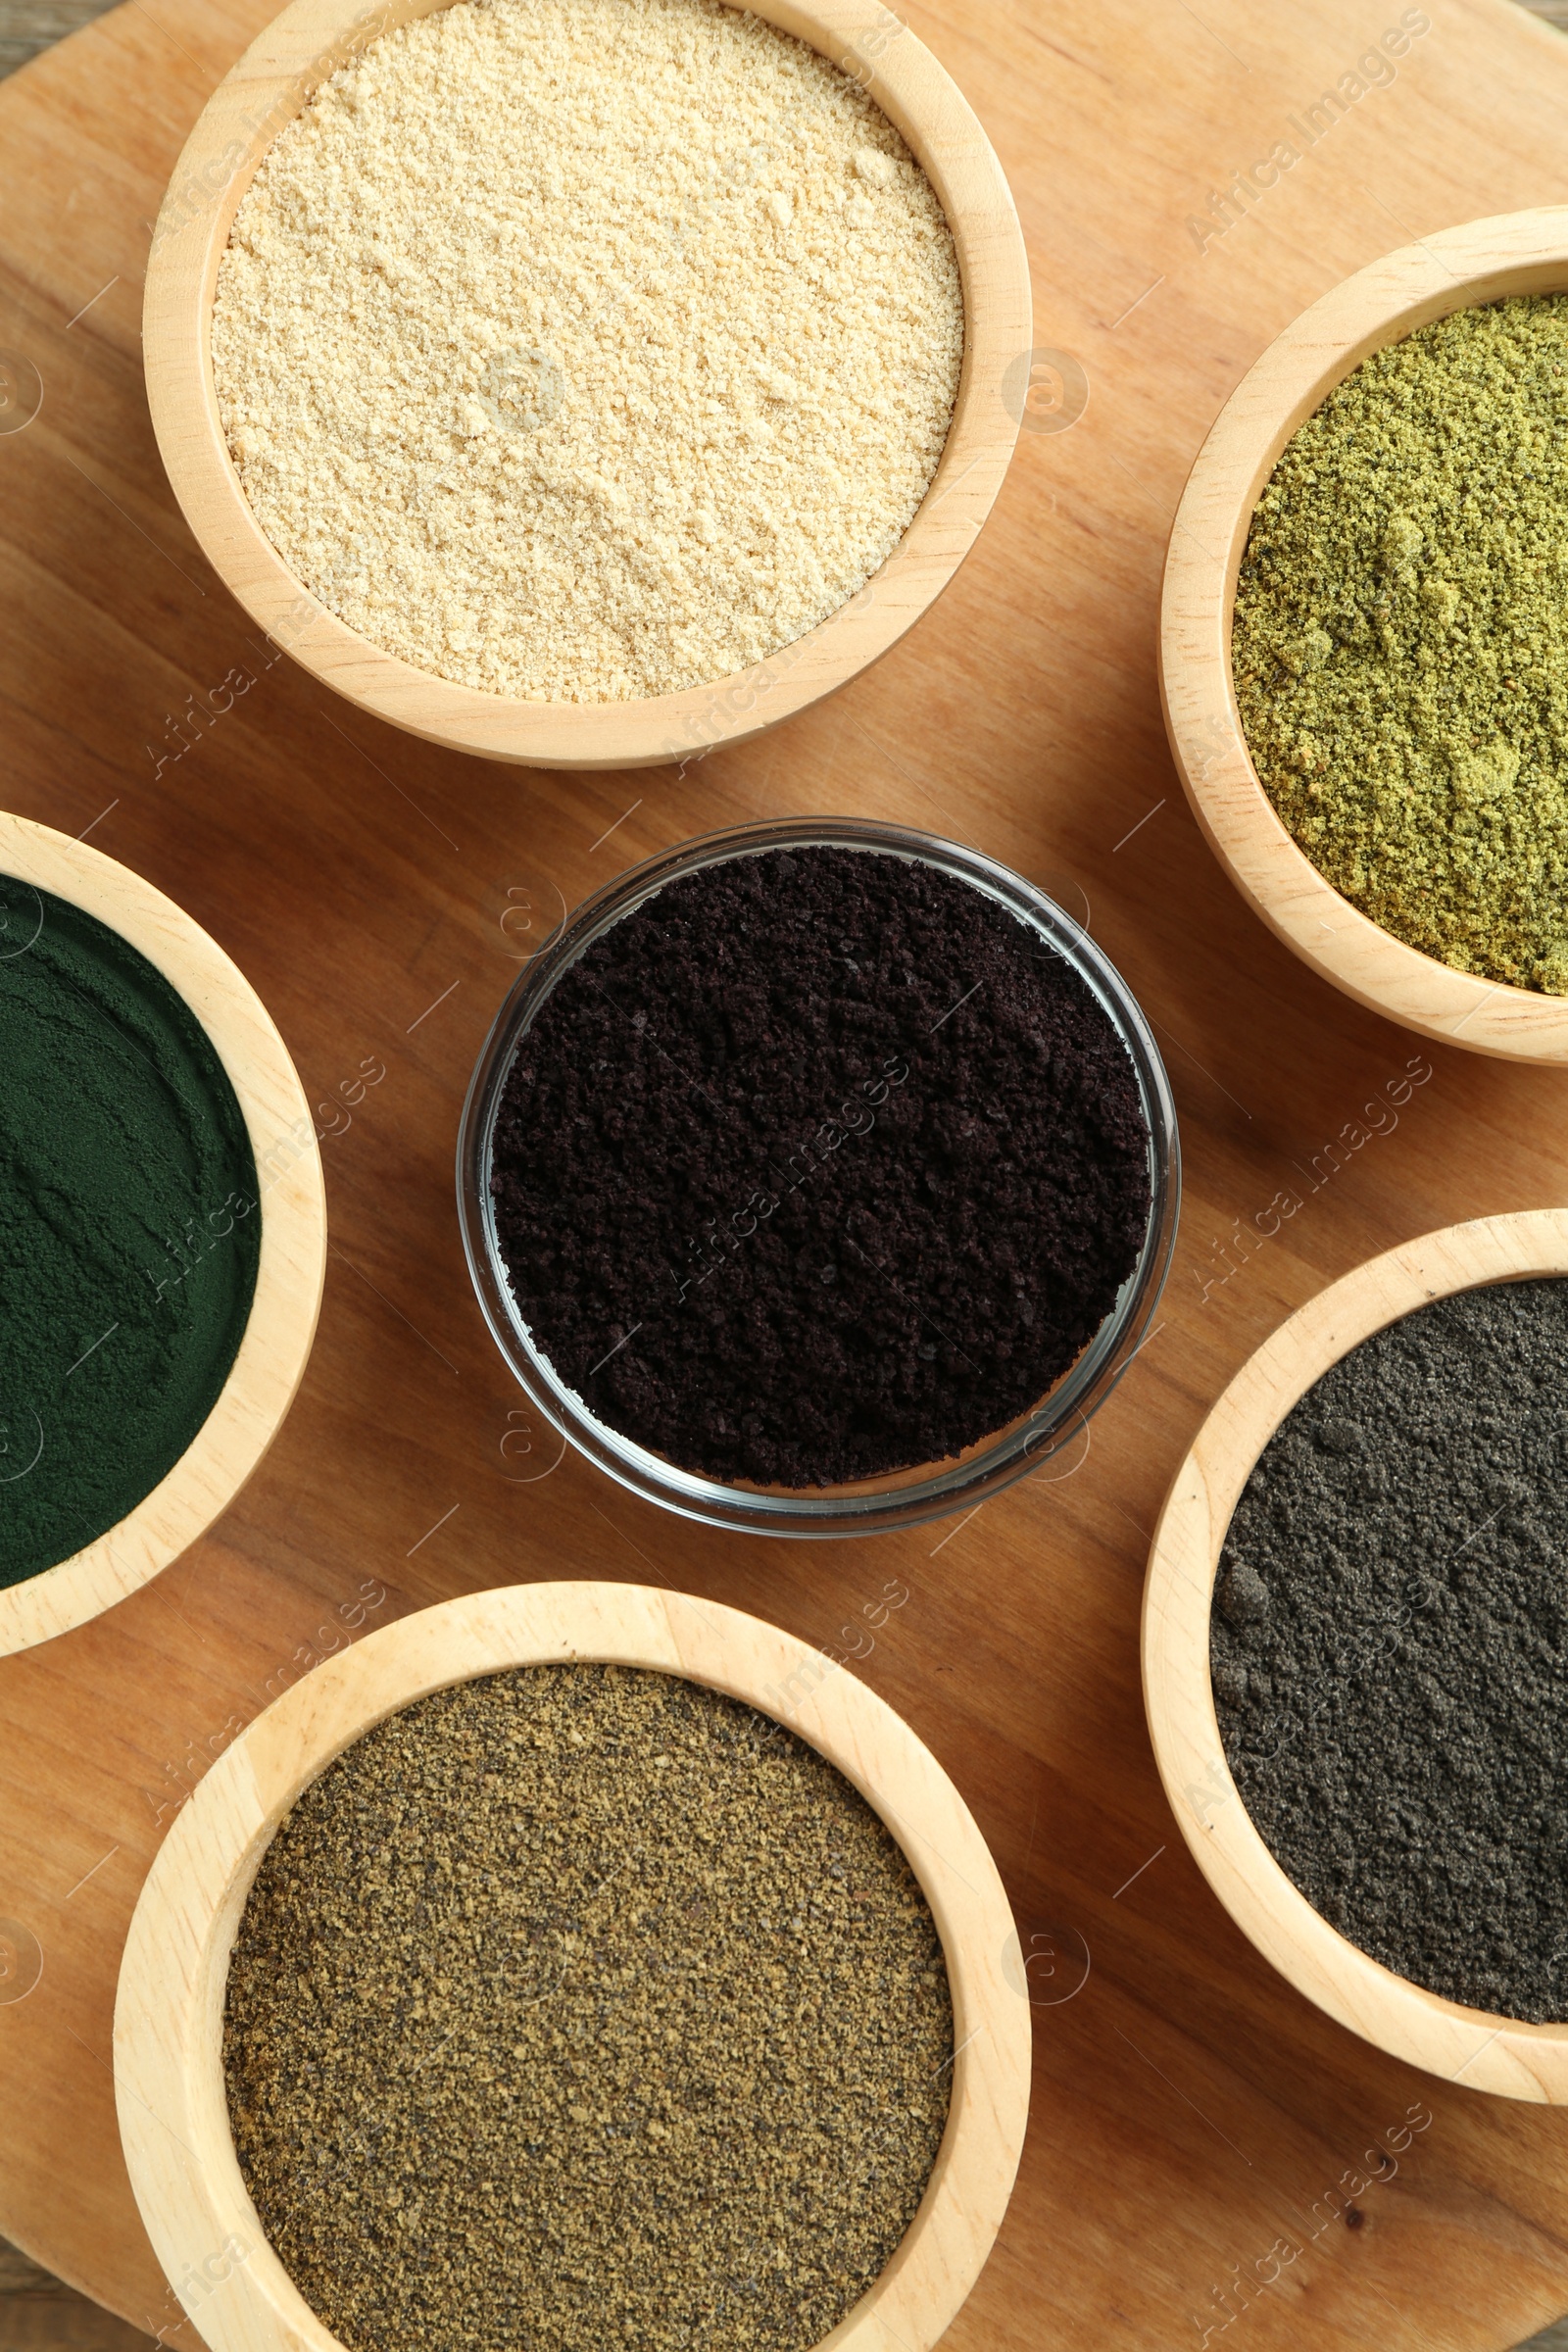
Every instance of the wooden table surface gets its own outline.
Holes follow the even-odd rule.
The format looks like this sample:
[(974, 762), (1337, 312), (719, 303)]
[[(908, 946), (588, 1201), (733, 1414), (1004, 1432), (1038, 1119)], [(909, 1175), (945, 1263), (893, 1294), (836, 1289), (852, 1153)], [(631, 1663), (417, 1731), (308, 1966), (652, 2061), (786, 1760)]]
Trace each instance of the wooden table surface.
[[(195, 2342), (151, 2259), (118, 2155), (109, 2057), (117, 1953), (149, 1856), (209, 1757), (375, 1594), (366, 1626), (458, 1591), (560, 1574), (654, 1578), (738, 1603), (824, 1643), (895, 1574), (911, 1592), (858, 1667), (956, 1773), (999, 1857), (1034, 1965), (1036, 2082), (1031, 2139), (997, 2255), (949, 2340), (957, 2352), (1201, 2345), (1241, 2324), (1256, 2352), (1474, 2352), (1510, 2345), (1568, 2304), (1568, 2117), (1491, 2101), (1383, 2059), (1290, 1994), (1228, 1925), (1176, 1838), (1150, 1761), (1137, 1680), (1137, 1616), (1146, 1541), (1169, 1475), (1219, 1387), (1287, 1310), (1372, 1250), (1458, 1217), (1563, 1200), (1568, 1079), (1429, 1050), (1339, 999), (1273, 943), (1216, 872), (1176, 791), (1159, 722), (1152, 648), (1163, 538), (1188, 466), (1218, 405), (1267, 338), (1325, 286), (1396, 243), (1471, 216), (1568, 197), (1568, 48), (1501, 0), (1430, 0), (1431, 31), (1223, 236), (1188, 224), (1399, 16), (1340, 0), (923, 0), (908, 13), (979, 107), (1016, 189), (1035, 272), (1038, 347), (1075, 355), (1091, 390), (1070, 430), (1027, 430), (996, 514), (950, 595), (887, 662), (833, 703), (758, 744), (673, 771), (569, 780), (448, 757), (351, 714), (263, 644), (197, 556), (164, 484), (141, 395), (136, 311), (150, 220), (189, 122), (270, 0), (131, 0), (0, 88), (0, 342), (39, 369), (44, 406), (24, 431), (0, 436), (0, 798), (134, 864), (205, 922), (263, 991), (319, 1104), (334, 1241), (319, 1344), (296, 1412), (240, 1505), (173, 1570), (93, 1625), (0, 1666), (0, 1911), (42, 1963), (26, 1996), (0, 2001), (0, 2229), (53, 2271), (166, 2341)], [(748, 813), (847, 809), (954, 832), (1047, 882), (1087, 918), (1158, 1025), (1181, 1104), (1189, 1182), (1182, 1239), (1161, 1330), (1097, 1422), (1087, 1460), (1014, 1489), (967, 1523), (839, 1546), (746, 1543), (667, 1520), (532, 1436), (467, 1292), (452, 1199), (452, 1143), (467, 1069), (515, 965), (517, 906), (566, 902), (661, 844)], [(1318, 1186), (1300, 1173), (1411, 1057), (1431, 1072), (1398, 1118)], [(1305, 1206), (1236, 1272), (1223, 1245), (1288, 1185)], [(1423, 2128), (1370, 2185), (1362, 2154), (1413, 2111)], [(352, 1110), (344, 1099), (367, 1058), (387, 1074)], [(219, 713), (232, 672), (255, 681)]]

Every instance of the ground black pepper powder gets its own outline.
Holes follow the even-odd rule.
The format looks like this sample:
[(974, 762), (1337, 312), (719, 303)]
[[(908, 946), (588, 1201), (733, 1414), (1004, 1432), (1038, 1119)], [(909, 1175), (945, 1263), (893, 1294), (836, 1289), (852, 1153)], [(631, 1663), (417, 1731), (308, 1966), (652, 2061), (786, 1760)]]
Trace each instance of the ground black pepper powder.
[(1151, 1209), (1147, 1129), (1133, 1065), (1103, 1009), (1078, 975), (994, 899), (932, 867), (888, 855), (820, 847), (737, 858), (674, 881), (606, 934), (559, 982), (518, 1050), (497, 1112), (492, 1172), (496, 1232), (517, 1305), (545, 1355), (603, 1421), (692, 1472), (795, 1487), (849, 1481), (954, 1455), (1036, 1404), (1091, 1340), (1137, 1261)]
[(830, 2332), (883, 2270), (914, 2216), (945, 2130), (954, 2056), (951, 1999), (936, 1925), (902, 1852), (864, 1799), (815, 1751), (725, 1696), (662, 1673), (575, 1663), (518, 1670), (439, 1692), (390, 1719), (350, 1748), (302, 1797), (268, 1848), (244, 1913), (229, 1969), (223, 2040), (230, 2112), (241, 2168), (269, 2238), (313, 2309), (352, 2352), (495, 2352), (502, 2345), (544, 2344), (554, 2352), (804, 2352)]
[(1315, 1907), (1358, 1946), (1398, 1974), (1446, 1997), (1534, 2023), (1568, 2020), (1568, 1283), (1540, 1281), (1491, 1287), (1438, 1301), (1375, 1336), (1333, 1368), (1287, 1417), (1250, 1476), (1224, 1544), (1211, 1630), (1211, 1670), (1225, 1751), (1250, 1813), (1279, 1863)]

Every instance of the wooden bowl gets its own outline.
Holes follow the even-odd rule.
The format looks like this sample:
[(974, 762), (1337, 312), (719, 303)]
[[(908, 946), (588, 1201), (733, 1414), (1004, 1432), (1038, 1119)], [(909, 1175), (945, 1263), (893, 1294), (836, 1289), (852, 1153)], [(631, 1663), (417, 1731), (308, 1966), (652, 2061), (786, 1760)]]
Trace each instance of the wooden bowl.
[(1290, 1317), (1242, 1368), (1211, 1411), (1176, 1475), (1154, 1533), (1143, 1603), (1143, 1668), (1146, 1705), (1155, 1757), (1177, 1824), (1216, 1895), (1253, 1944), (1301, 1994), (1380, 2049), (1468, 2087), (1525, 2100), (1568, 2104), (1568, 2024), (1530, 2025), (1455, 2003), (1395, 1975), (1345, 1938), (1313, 1908), (1277, 1863), (1250, 1817), (1226, 1761), (1209, 1681), (1209, 1610), (1220, 1551), (1236, 1503), (1261, 1451), (1288, 1413), (1328, 1368), (1375, 1333), (1433, 1299), (1492, 1283), (1568, 1274), (1568, 1209), (1502, 1215), (1446, 1228), (1373, 1258), (1337, 1282)]
[(1232, 677), (1230, 652), (1233, 599), (1254, 507), (1286, 444), (1326, 396), (1373, 352), (1442, 316), (1506, 296), (1568, 289), (1568, 207), (1550, 207), (1475, 221), (1397, 250), (1341, 283), (1299, 316), (1257, 360), (1219, 415), (1197, 460), (1175, 518), (1164, 573), (1159, 657), (1166, 724), (1178, 771), (1199, 823), (1233, 882), (1291, 950), (1356, 1002), (1431, 1038), (1495, 1056), (1546, 1062), (1568, 1060), (1568, 1002), (1453, 970), (1393, 937), (1343, 899), (1294, 842), (1269, 802), (1247, 747)]
[(311, 1109), (286, 1048), (259, 998), (222, 950), (176, 905), (129, 870), (93, 848), (25, 818), (0, 813), (0, 871), (79, 906), (128, 942), (164, 975), (200, 1021), (225, 1069), (243, 1113), (262, 1187), (261, 1250), (255, 1294), (242, 1342), (219, 1399), (181, 1458), (126, 1518), (73, 1557), (0, 1592), (0, 1655), (24, 1649), (93, 1618), (163, 1571), (229, 1506), (271, 1444), (299, 1386), (312, 1348), (324, 1279), (326, 1233), (324, 1192)]
[(253, 1878), (275, 1827), (306, 1787), (354, 1740), (397, 1709), (455, 1683), (523, 1665), (582, 1659), (656, 1669), (704, 1683), (784, 1720), (858, 1788), (899, 1840), (930, 1903), (947, 1956), (956, 2052), (949, 2122), (920, 2208), (887, 2269), (827, 2339), (834, 2352), (930, 2352), (981, 2273), (1008, 2201), (1026, 2127), (1030, 2067), (1030, 2011), (1010, 1910), (988, 1847), (956, 1788), (915, 1735), (866, 1687), (795, 1638), (732, 1608), (663, 1591), (608, 1583), (560, 1583), (510, 1588), (458, 1598), (401, 1619), (324, 1663), (267, 1709), (212, 1767), (169, 1833), (140, 1895), (122, 1961), (115, 2023), (115, 2068), (121, 2132), (133, 2188), (155, 2251), (212, 2352), (341, 2352), (268, 2244), (233, 2149), (220, 2051), (228, 1958)]
[(423, 738), (497, 760), (572, 768), (627, 767), (683, 760), (718, 744), (741, 743), (838, 689), (888, 651), (948, 585), (996, 500), (1020, 422), (1004, 395), (1004, 373), (1032, 344), (1028, 261), (1006, 179), (976, 117), (941, 64), (880, 0), (748, 0), (751, 9), (840, 64), (883, 109), (923, 166), (945, 209), (958, 256), (966, 313), (966, 349), (954, 418), (937, 474), (904, 540), (863, 590), (808, 635), (741, 673), (672, 695), (615, 704), (551, 704), (491, 695), (445, 680), (381, 650), (319, 606), (270, 544), (245, 498), (220, 421), (209, 355), (217, 271), (239, 204), (272, 139), (322, 80), (369, 39), (448, 3), (444, 0), (294, 0), (230, 70), (206, 106), (176, 167), (157, 223), (145, 286), (143, 338), (151, 414), (169, 478), (193, 532), (218, 572), (249, 613), (308, 670), (356, 705)]

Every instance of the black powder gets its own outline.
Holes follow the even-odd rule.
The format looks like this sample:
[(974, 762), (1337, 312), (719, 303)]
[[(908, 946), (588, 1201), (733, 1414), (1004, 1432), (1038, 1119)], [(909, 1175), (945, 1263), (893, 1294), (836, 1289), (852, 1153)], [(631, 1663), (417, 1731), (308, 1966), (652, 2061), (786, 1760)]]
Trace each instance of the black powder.
[(1289, 1415), (1253, 1469), (1225, 1541), (1211, 1629), (1211, 1669), (1224, 1748), (1246, 1804), (1276, 1859), (1315, 1908), (1360, 1948), (1407, 1980), (1459, 2002), (1536, 2024), (1568, 2019), (1568, 1283), (1536, 1281), (1493, 1287), (1437, 1301), (1373, 1338), (1333, 1368)]
[(1151, 1207), (1147, 1127), (1133, 1066), (1104, 1010), (1075, 971), (994, 899), (936, 869), (886, 855), (814, 847), (735, 858), (673, 882), (599, 940), (561, 979), (521, 1043), (496, 1117), (492, 1177), (497, 1236), (517, 1304), (543, 1353), (604, 1422), (687, 1470), (796, 1488), (853, 1480), (952, 1456), (1035, 1406), (1092, 1339), (1139, 1258)]
[(225, 1994), (224, 2060), (236, 2151), (268, 2238), (315, 2312), (351, 2352), (805, 2352), (828, 2336), (882, 2272), (914, 2218), (946, 2128), (955, 2050), (950, 1990), (937, 1926), (904, 1855), (873, 1809), (819, 1753), (726, 1696), (662, 1673), (579, 1663), (519, 1669), (421, 1699), (361, 1739), (304, 1793), (265, 1853), (235, 1942)]

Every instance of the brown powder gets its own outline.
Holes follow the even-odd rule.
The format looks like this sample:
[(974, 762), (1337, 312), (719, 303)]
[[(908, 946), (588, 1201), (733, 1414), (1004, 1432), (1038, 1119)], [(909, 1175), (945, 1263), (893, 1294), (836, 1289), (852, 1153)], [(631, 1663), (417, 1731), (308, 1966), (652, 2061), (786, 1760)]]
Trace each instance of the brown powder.
[(962, 366), (963, 307), (954, 241), (931, 184), (885, 115), (836, 65), (766, 22), (710, 0), (463, 0), (375, 40), (281, 131), (244, 197), (219, 272), (211, 347), (220, 411), (236, 469), (263, 529), (299, 578), (349, 626), (423, 670), (492, 693), (569, 703), (659, 696), (734, 673), (799, 638), (859, 591), (906, 530), (940, 462)]
[(371, 1731), (311, 1787), (272, 1839), (246, 1907), (230, 1967), (223, 2044), (240, 2165), (269, 2237), (309, 2303), (352, 2352), (483, 2352), (526, 2342), (564, 2352), (744, 2346), (802, 2352), (829, 2333), (884, 2269), (917, 2209), (945, 2128), (954, 2054), (951, 2001), (935, 1924), (900, 1848), (862, 1798), (816, 1752), (726, 1696), (660, 1673), (575, 1664), (518, 1670), (436, 1693)]

